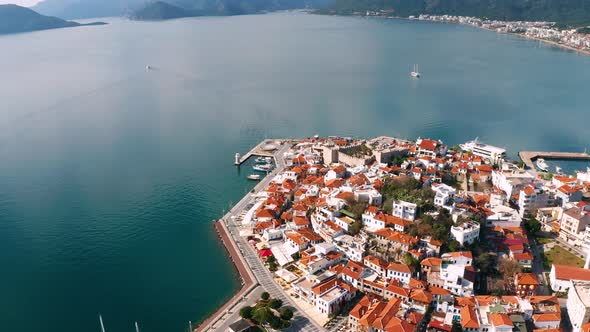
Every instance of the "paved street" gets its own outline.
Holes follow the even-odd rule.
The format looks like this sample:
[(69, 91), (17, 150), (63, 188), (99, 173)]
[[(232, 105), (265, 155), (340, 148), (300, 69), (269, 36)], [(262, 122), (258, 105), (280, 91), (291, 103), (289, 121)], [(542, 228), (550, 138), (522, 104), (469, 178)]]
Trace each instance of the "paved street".
[(534, 236), (528, 234), (529, 243), (531, 248), (532, 253), (534, 258), (532, 264), (532, 272), (536, 275), (538, 279), (541, 284), (539, 287), (539, 295), (550, 295), (549, 288), (545, 283), (545, 279), (543, 275), (544, 271), (542, 256), (540, 253), (543, 249), (542, 245), (538, 244)]

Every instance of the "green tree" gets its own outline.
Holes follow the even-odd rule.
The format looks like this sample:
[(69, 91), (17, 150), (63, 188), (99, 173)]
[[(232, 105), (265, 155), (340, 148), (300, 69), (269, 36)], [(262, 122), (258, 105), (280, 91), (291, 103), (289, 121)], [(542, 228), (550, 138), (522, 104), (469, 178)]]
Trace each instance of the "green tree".
[(271, 320), (274, 316), (270, 308), (266, 307), (259, 307), (254, 310), (252, 317), (256, 321), (261, 324), (265, 324), (270, 323)]
[(281, 318), (288, 321), (288, 320), (292, 319), (293, 315), (294, 315), (292, 310), (289, 308), (285, 307), (280, 310), (280, 314)]
[(495, 266), (496, 264), (494, 255), (493, 255), (489, 253), (484, 253), (479, 256), (478, 255), (477, 264), (481, 272), (482, 273), (486, 275), (492, 274), (495, 270)]
[(270, 271), (273, 272), (277, 270), (278, 268), (278, 266), (276, 258), (273, 256), (268, 256), (266, 262), (268, 264), (269, 268)]
[(280, 318), (277, 317), (273, 315), (269, 320), (268, 322), (271, 328), (276, 330), (280, 329), (283, 325), (283, 323)]
[(362, 228), (362, 222), (357, 220), (352, 223), (349, 229), (350, 234), (353, 235), (353, 236), (358, 234)]
[(460, 244), (459, 242), (455, 240), (452, 240), (448, 242), (447, 246), (449, 250), (449, 251), (453, 252), (458, 250), (460, 248)]
[(270, 296), (271, 295), (267, 292), (263, 292), (261, 295), (261, 299), (265, 301), (269, 300)]
[(419, 260), (412, 255), (408, 253), (405, 253), (403, 257), (403, 261), (406, 265), (410, 266), (415, 269), (419, 268), (420, 264)]
[(251, 319), (253, 314), (253, 308), (249, 306), (245, 306), (241, 308), (239, 312), (240, 317), (244, 318), (245, 319)]
[(526, 220), (524, 225), (526, 230), (530, 233), (533, 234), (540, 231), (541, 229), (541, 223), (535, 218), (531, 218), (527, 220)]
[(278, 299), (271, 299), (269, 303), (269, 307), (273, 309), (277, 309), (281, 307), (282, 305), (282, 300)]

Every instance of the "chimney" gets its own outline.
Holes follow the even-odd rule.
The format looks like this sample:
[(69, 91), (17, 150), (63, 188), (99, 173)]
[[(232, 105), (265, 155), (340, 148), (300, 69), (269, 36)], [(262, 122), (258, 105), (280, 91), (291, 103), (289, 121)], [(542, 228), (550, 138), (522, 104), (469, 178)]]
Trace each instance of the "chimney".
[(584, 269), (589, 269), (590, 267), (590, 247), (587, 251), (586, 261), (585, 262)]

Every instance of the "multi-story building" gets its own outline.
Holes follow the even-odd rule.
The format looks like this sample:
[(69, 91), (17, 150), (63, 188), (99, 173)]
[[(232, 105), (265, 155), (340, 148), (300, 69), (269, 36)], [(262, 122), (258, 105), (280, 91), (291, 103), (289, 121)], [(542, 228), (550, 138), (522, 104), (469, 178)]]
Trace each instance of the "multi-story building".
[(479, 239), (480, 229), (480, 224), (474, 221), (468, 221), (460, 224), (461, 225), (451, 227), (451, 233), (455, 240), (459, 242), (462, 246), (466, 244), (471, 244)]
[(590, 282), (586, 281), (576, 281), (572, 280), (570, 284), (566, 306), (572, 327), (572, 332), (578, 332), (582, 331), (582, 326), (590, 321)]
[(417, 212), (417, 204), (412, 203), (403, 201), (393, 201), (392, 215), (399, 218), (412, 221), (416, 220)]
[(559, 236), (566, 241), (578, 245), (583, 245), (586, 227), (590, 225), (590, 206), (588, 205), (581, 208), (579, 206), (564, 210), (560, 224), (560, 232)]
[(455, 195), (456, 191), (454, 188), (445, 184), (437, 184), (432, 186), (432, 190), (435, 191), (434, 205), (441, 207), (446, 207), (450, 206), (453, 199)]
[(460, 145), (461, 149), (467, 151), (471, 152), (475, 155), (479, 156), (495, 164), (499, 163), (504, 159), (506, 155), (506, 151), (505, 149), (489, 145), (478, 142), (476, 138), (476, 140), (468, 142)]

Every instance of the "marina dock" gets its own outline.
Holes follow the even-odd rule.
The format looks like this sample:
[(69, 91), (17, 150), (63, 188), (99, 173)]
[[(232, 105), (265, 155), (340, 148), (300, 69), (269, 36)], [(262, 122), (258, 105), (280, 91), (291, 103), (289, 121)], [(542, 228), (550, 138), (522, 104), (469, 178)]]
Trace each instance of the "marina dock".
[(239, 166), (251, 157), (254, 156), (273, 157), (273, 151), (278, 147), (277, 140), (265, 139), (245, 154), (243, 155), (236, 153), (234, 165)]
[(535, 166), (534, 161), (540, 158), (551, 160), (583, 160), (590, 161), (590, 154), (583, 152), (578, 153), (574, 152), (553, 152), (531, 151), (520, 151), (519, 154), (520, 159), (524, 162), (527, 167), (532, 170), (536, 170)]

